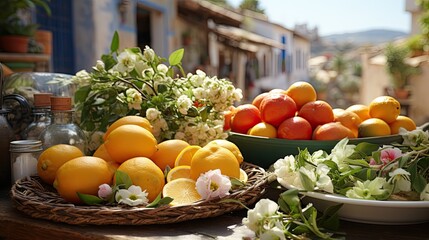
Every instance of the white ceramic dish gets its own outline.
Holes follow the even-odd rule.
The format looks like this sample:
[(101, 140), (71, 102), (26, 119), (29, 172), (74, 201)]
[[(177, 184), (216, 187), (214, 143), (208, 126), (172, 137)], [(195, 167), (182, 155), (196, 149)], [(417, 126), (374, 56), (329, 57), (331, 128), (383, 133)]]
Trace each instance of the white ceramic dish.
[[(383, 201), (369, 200), (353, 199), (334, 194), (326, 194), (315, 192), (306, 192), (301, 194), (306, 195), (302, 200), (305, 204), (312, 203), (320, 212), (330, 206), (337, 205), (343, 203), (343, 205), (338, 212), (340, 219), (356, 222), (387, 225), (398, 225), (415, 224), (429, 221), (429, 201)], [(293, 188), (292, 186), (288, 186), (288, 188)]]

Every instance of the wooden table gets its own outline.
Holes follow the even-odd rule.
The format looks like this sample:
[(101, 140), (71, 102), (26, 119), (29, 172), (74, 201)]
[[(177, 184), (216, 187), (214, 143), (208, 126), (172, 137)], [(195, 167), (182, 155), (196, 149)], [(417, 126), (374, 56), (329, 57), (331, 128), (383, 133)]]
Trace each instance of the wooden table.
[[(191, 239), (242, 239), (245, 237), (252, 236), (252, 232), (241, 224), (241, 219), (247, 215), (245, 210), (234, 212), (219, 217), (189, 221), (180, 223), (164, 225), (136, 226), (112, 226), (72, 225), (45, 220), (32, 218), (23, 213), (18, 211), (13, 207), (7, 191), (3, 190), (0, 197), (0, 239), (60, 239), (64, 240), (71, 239), (89, 239), (93, 240), (114, 239)], [(346, 239), (354, 239), (358, 240), (365, 239), (389, 239), (416, 240), (429, 239), (429, 223), (410, 225), (393, 226), (365, 224), (341, 221), (341, 230), (347, 233)], [(264, 197), (278, 199), (269, 192), (268, 192)]]

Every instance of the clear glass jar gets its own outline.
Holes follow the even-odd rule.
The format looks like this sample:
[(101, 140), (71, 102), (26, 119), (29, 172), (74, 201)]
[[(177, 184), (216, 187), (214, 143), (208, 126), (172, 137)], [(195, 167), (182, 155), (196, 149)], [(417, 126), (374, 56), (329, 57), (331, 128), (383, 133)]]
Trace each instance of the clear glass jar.
[(34, 105), (32, 113), (33, 117), (33, 121), (25, 128), (22, 134), (22, 139), (33, 140), (38, 140), (41, 134), (51, 123), (51, 101), (50, 99), (52, 95), (51, 93), (34, 93)]
[(38, 140), (19, 140), (10, 142), (10, 146), (11, 176), (12, 184), (18, 180), (28, 176), (37, 175), (37, 164), (39, 156), (42, 151), (42, 142)]
[(51, 146), (58, 144), (66, 144), (73, 145), (77, 147), (84, 153), (86, 153), (86, 137), (84, 132), (79, 126), (75, 124), (73, 118), (74, 112), (71, 106), (71, 97), (51, 97), (51, 112), (52, 116), (51, 121), (52, 123), (41, 133), (40, 138), (42, 142), (43, 149), (47, 149)]

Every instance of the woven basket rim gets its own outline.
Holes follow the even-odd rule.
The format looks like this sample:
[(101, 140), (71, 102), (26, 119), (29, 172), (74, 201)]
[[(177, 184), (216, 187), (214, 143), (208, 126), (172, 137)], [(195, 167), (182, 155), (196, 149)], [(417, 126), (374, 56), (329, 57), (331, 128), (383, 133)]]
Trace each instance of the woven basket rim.
[[(124, 205), (110, 206), (98, 206), (76, 205), (67, 202), (61, 198), (51, 186), (45, 183), (37, 176), (26, 177), (17, 181), (11, 188), (10, 194), (14, 207), (20, 211), (32, 217), (37, 218), (44, 219), (76, 225), (86, 224), (91, 225), (138, 225), (165, 224), (218, 216), (230, 212), (242, 209), (256, 202), (265, 192), (268, 182), (268, 174), (264, 169), (251, 163), (243, 162), (240, 167), (248, 174), (248, 180), (245, 186), (237, 190), (233, 190), (230, 195), (220, 199), (204, 200), (187, 205), (169, 206), (164, 206), (156, 208), (132, 207)], [(223, 201), (227, 198), (241, 202), (227, 201)]]

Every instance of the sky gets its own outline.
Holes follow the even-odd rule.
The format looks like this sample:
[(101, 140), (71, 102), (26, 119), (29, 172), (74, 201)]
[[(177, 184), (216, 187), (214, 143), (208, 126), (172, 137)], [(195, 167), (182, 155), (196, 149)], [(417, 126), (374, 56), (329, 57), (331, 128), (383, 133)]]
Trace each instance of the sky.
[[(287, 28), (293, 30), (295, 24), (307, 23), (309, 28), (318, 27), (319, 35), (322, 36), (333, 34), (362, 31), (373, 29), (382, 29), (403, 31), (409, 34), (411, 27), (411, 14), (405, 11), (405, 0), (259, 0), (260, 6), (265, 12), (271, 22), (280, 24)], [(226, 0), (236, 8), (243, 0)]]

